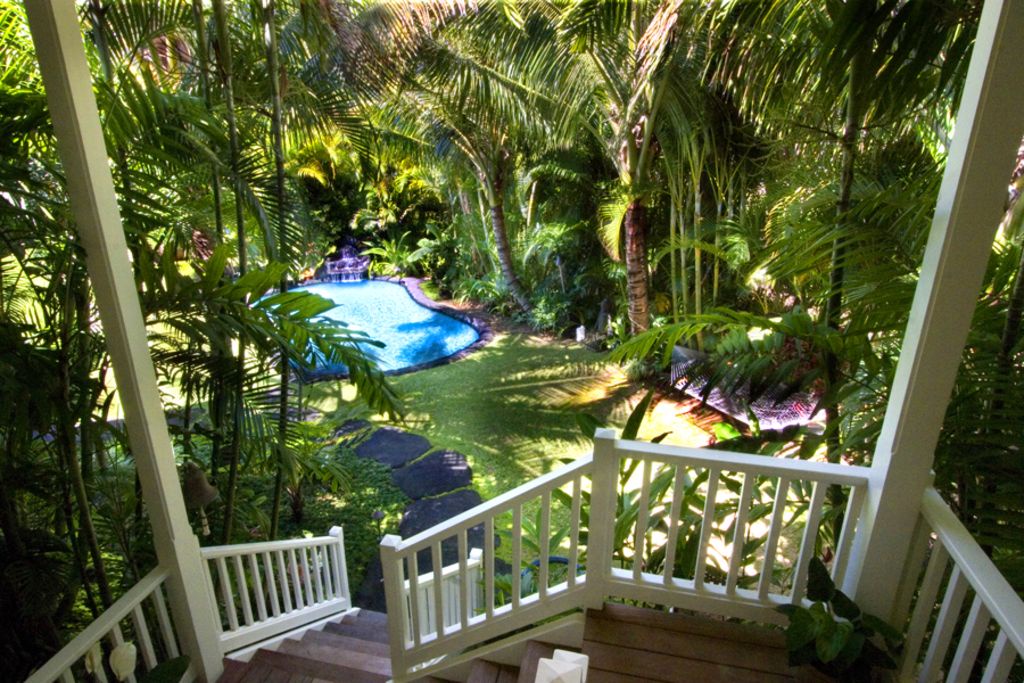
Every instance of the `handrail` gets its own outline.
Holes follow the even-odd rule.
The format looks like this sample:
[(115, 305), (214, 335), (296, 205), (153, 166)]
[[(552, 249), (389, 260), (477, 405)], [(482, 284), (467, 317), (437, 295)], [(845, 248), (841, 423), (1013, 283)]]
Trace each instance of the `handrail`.
[(426, 547), (433, 539), (448, 537), (460, 531), (476, 526), (494, 512), (504, 510), (532, 499), (540, 490), (557, 488), (571, 481), (580, 475), (588, 473), (593, 462), (593, 455), (582, 457), (571, 463), (534, 479), (472, 508), (406, 539), (401, 539), (394, 550), (399, 551), (419, 550)]
[(920, 512), (931, 525), (932, 529), (977, 595), (984, 603), (993, 618), (1000, 626), (1018, 652), (1024, 653), (1024, 602), (966, 528), (933, 487), (925, 491)]
[(723, 471), (734, 470), (769, 476), (788, 476), (799, 475), (800, 480), (848, 485), (865, 485), (868, 481), (870, 468), (860, 466), (818, 462), (814, 461), (757, 455), (720, 450), (713, 450), (617, 439), (613, 442), (616, 450), (627, 456), (642, 460), (655, 460), (662, 462), (681, 460), (692, 466), (713, 467)]
[(257, 642), (271, 638), (317, 620), (344, 612), (351, 607), (342, 529), (335, 525), (326, 536), (206, 547), (201, 549), (207, 576), (208, 589), (217, 606), (221, 621), (220, 647), (225, 655)]
[(96, 643), (100, 642), (126, 618), (147, 598), (160, 588), (169, 575), (168, 568), (157, 567), (139, 581), (27, 679), (25, 683), (48, 683), (62, 677), (81, 659), (86, 656)]

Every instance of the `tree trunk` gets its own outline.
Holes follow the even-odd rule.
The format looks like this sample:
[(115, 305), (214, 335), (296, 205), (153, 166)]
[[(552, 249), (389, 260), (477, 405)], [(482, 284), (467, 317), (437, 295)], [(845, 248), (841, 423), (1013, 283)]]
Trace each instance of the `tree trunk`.
[[(231, 170), (235, 196), (235, 211), (238, 251), (238, 275), (244, 275), (247, 269), (247, 248), (242, 197), (243, 193), (240, 172), (240, 149), (234, 103), (232, 54), (227, 13), (224, 0), (214, 0), (213, 5), (217, 36), (217, 54), (225, 101), (225, 113), (228, 130)], [(228, 457), (229, 474), (225, 499), (222, 538), (223, 543), (229, 543), (234, 519), (234, 510), (238, 471), (241, 454), (244, 377), (245, 339), (239, 339), (237, 362), (237, 380), (234, 389), (233, 422), (232, 436)]]
[[(850, 208), (860, 127), (860, 104), (859, 100), (860, 74), (863, 57), (859, 52), (852, 60), (847, 89), (847, 104), (842, 141), (842, 158), (839, 188), (836, 206), (837, 221), (841, 224), (847, 220), (847, 214)], [(840, 411), (835, 397), (836, 389), (840, 381), (840, 358), (835, 354), (827, 351), (824, 358), (829, 399), (826, 404), (826, 437), (828, 462), (836, 463), (841, 459)], [(834, 240), (831, 258), (829, 296), (825, 312), (825, 322), (831, 328), (839, 331), (842, 320), (843, 290), (845, 277), (843, 235), (841, 230)]]
[(646, 209), (638, 198), (631, 202), (626, 211), (624, 219), (625, 229), (625, 255), (627, 280), (628, 312), (631, 333), (635, 334), (647, 330), (650, 325), (650, 320), (647, 263), (646, 252), (646, 234), (647, 220)]
[(500, 171), (493, 179), (488, 197), (493, 235), (503, 277), (508, 288), (516, 303), (522, 311), (529, 313), (531, 309), (530, 303), (514, 270), (510, 244), (508, 238), (503, 204), (504, 200), (504, 187), (502, 175)]

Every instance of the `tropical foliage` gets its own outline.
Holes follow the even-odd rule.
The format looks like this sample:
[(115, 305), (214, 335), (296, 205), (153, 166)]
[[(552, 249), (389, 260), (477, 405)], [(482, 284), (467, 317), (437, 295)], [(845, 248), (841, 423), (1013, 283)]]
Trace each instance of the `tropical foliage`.
[[(385, 378), (360, 350), (373, 341), (318, 318), (330, 303), (292, 287), (316, 272), (332, 249), (354, 244), (372, 259), (376, 274), (430, 277), (440, 294), (470, 300), (538, 329), (562, 335), (583, 324), (588, 340), (614, 348), (614, 358), (664, 367), (677, 343), (706, 351), (708, 387), (814, 395), (824, 428), (774, 434), (757, 428), (730, 444), (770, 454), (864, 464), (870, 460), (900, 348), (981, 2), (865, 0), (843, 2), (630, 0), (380, 1), (87, 0), (79, 5), (114, 180), (178, 456), (203, 470), (222, 498), (209, 512), (215, 541), (279, 535), (285, 506), (301, 517), (303, 491), (354, 480), (329, 454), (332, 420), (365, 412), (398, 415), (403, 407)], [(8, 400), (0, 414), (0, 610), (8, 614), (0, 648), (19, 673), (59, 644), (87, 612), (97, 613), (153, 564), (153, 550), (119, 413), (119, 400), (67, 199), (44, 93), (21, 3), (0, 0), (0, 376)], [(1024, 256), (1018, 167), (939, 449), (935, 482), (1017, 585), (1024, 586), (1024, 546), (1014, 530), (1021, 514), (1021, 326), (1024, 309)], [(358, 399), (311, 427), (299, 371), (317, 356), (345, 362)], [(620, 505), (625, 516), (637, 502), (624, 489)]]

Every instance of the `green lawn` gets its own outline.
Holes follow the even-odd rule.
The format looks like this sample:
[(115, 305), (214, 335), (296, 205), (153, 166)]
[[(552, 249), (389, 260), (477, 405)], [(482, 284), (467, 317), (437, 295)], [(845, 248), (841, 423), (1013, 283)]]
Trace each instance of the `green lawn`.
[[(576, 414), (587, 412), (619, 428), (642, 393), (638, 388), (627, 383), (617, 368), (606, 363), (603, 356), (581, 345), (523, 333), (500, 333), (490, 344), (455, 363), (391, 378), (406, 401), (407, 416), (398, 426), (426, 437), (437, 447), (455, 450), (465, 455), (474, 471), (474, 486), (486, 500), (558, 465), (561, 458), (575, 458), (590, 450), (589, 440), (583, 437), (577, 425)], [(673, 430), (676, 443), (699, 443), (704, 434), (685, 421), (655, 414), (646, 422), (642, 437)], [(310, 392), (311, 403), (329, 414), (335, 407), (338, 388), (333, 382), (314, 385)]]

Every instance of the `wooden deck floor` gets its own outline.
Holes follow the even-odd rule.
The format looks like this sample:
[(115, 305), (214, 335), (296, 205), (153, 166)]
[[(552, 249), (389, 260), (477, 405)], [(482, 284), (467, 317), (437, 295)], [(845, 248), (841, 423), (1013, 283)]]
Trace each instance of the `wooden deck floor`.
[(611, 604), (606, 604), (603, 610), (590, 610), (587, 615), (582, 652), (590, 658), (589, 683), (654, 681), (676, 683), (699, 681), (703, 683), (730, 682), (775, 683), (810, 680), (804, 672), (792, 670), (788, 665), (783, 633), (777, 631), (703, 618)]

